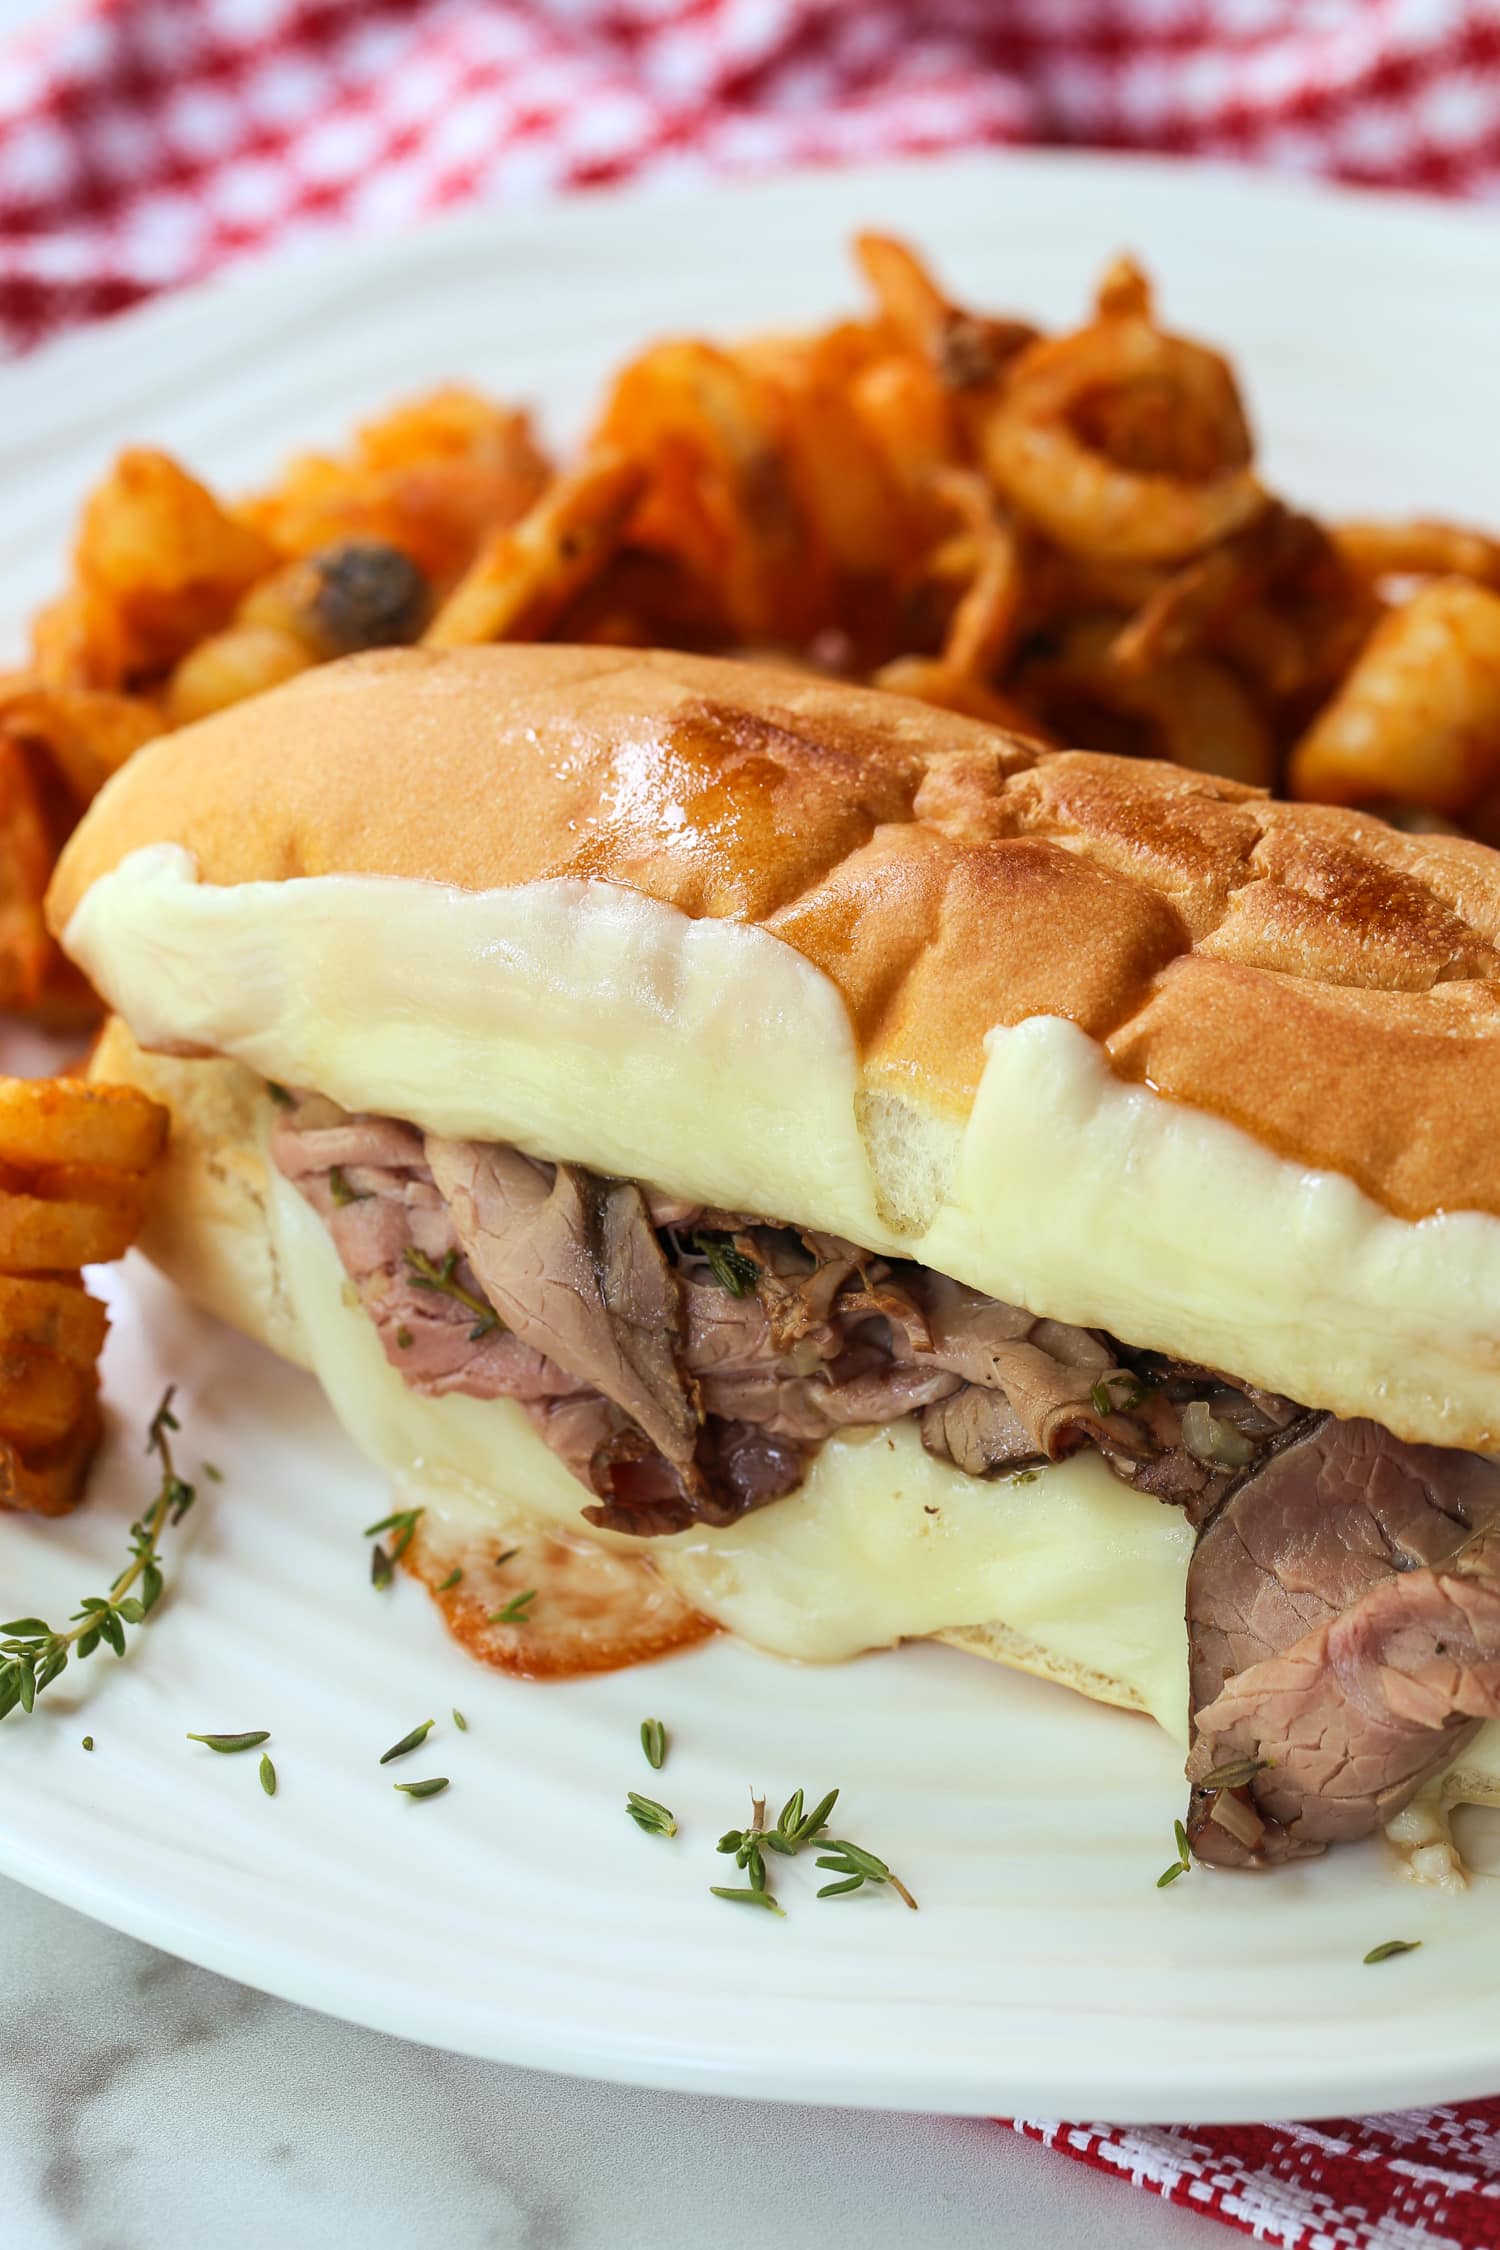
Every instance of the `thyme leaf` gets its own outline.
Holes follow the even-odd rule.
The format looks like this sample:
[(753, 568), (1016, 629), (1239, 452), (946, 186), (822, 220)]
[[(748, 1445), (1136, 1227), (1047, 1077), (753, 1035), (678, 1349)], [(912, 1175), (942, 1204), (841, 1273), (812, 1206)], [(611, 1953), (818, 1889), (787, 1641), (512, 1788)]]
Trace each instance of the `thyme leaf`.
[(700, 1233), (693, 1236), (693, 1245), (705, 1257), (716, 1280), (732, 1296), (740, 1300), (752, 1293), (756, 1285), (759, 1270), (754, 1260), (735, 1248), (727, 1236), (710, 1233)]
[(220, 1754), (235, 1754), (260, 1746), (270, 1739), (269, 1730), (253, 1730), (235, 1734), (221, 1733), (189, 1733), (185, 1738), (199, 1743)]
[(276, 1770), (268, 1754), (263, 1753), (259, 1765), (259, 1778), (262, 1789), (269, 1797), (275, 1797), (277, 1790), (277, 1779)]
[(678, 1833), (678, 1827), (674, 1814), (665, 1806), (634, 1791), (627, 1792), (626, 1808), (628, 1815), (645, 1833), (673, 1837)]
[(529, 1589), (516, 1595), (499, 1610), (489, 1614), (488, 1622), (502, 1624), (524, 1624), (528, 1622), (530, 1606), (537, 1597), (537, 1589)]
[(767, 1890), (714, 1885), (709, 1887), (712, 1896), (730, 1901), (759, 1907), (785, 1919), (785, 1911)]
[(446, 1790), (450, 1785), (449, 1777), (431, 1777), (418, 1781), (394, 1783), (392, 1787), (414, 1799), (423, 1800), (432, 1797)]
[(422, 1745), (435, 1722), (433, 1718), (421, 1723), (383, 1753), (378, 1762), (384, 1766)]
[(660, 1719), (648, 1718), (641, 1723), (640, 1738), (643, 1751), (649, 1765), (655, 1770), (660, 1770), (664, 1763), (667, 1746), (667, 1733)]
[(1418, 1940), (1414, 1941), (1393, 1939), (1373, 1947), (1363, 1958), (1362, 1965), (1373, 1965), (1388, 1959), (1420, 1948), (1422, 1941)]
[(1232, 1790), (1245, 1786), (1258, 1772), (1269, 1769), (1270, 1761), (1262, 1757), (1246, 1756), (1215, 1768), (1197, 1785), (1205, 1791), (1219, 1791)]

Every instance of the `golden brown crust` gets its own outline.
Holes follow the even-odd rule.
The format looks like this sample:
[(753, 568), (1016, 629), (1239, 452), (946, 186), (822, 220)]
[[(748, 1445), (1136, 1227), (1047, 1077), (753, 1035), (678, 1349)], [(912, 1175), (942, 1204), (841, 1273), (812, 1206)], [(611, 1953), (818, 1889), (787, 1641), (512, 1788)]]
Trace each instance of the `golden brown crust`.
[(840, 985), (872, 1071), (903, 1076), (914, 1097), (953, 1116), (967, 1112), (983, 1066), (985, 1031), (1036, 1013), (1067, 1016), (1102, 1042), (1119, 1074), (1231, 1119), (1281, 1155), (1342, 1171), (1398, 1215), (1500, 1207), (1500, 854), (1452, 839), (1403, 835), (1355, 812), (1273, 804), (1244, 787), (1174, 767), (1041, 748), (943, 710), (790, 672), (669, 654), (513, 646), (452, 653), (392, 651), (324, 668), (146, 748), (107, 787), (64, 854), (48, 907), (59, 930), (89, 885), (138, 846), (168, 839), (188, 847), (211, 884), (333, 873), (425, 877), (476, 890), (569, 873), (629, 884), (689, 913), (763, 923)]

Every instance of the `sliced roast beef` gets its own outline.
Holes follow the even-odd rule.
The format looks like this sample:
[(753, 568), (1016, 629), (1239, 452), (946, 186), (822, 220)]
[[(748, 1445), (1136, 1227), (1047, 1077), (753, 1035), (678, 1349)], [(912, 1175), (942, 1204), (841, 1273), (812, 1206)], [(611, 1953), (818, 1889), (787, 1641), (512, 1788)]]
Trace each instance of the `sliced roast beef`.
[(448, 1206), (459, 1241), (491, 1305), (507, 1328), (622, 1408), (667, 1459), (684, 1465), (693, 1459), (699, 1421), (678, 1360), (679, 1314), (677, 1289), (639, 1189), (627, 1183), (607, 1183), (573, 1165), (537, 1165), (512, 1148), (427, 1136), (425, 1151), (435, 1186)]
[(1189, 1829), (1199, 1856), (1223, 1864), (1268, 1864), (1368, 1832), (1395, 1814), (1425, 1780), (1449, 1764), (1484, 1717), (1500, 1715), (1500, 1466), (1471, 1453), (1401, 1442), (1373, 1421), (1304, 1415), (1240, 1478), (1200, 1535), (1187, 1580), (1193, 1741), (1188, 1770), (1195, 1788)]
[[(351, 1117), (314, 1097), (282, 1115), (273, 1134), (272, 1155), (324, 1220), (390, 1361), (413, 1387), (436, 1396), (454, 1392), (484, 1398), (505, 1395), (528, 1401), (560, 1398), (580, 1390), (578, 1379), (487, 1317), (477, 1276), (462, 1258), (450, 1214), (426, 1167), (420, 1134), (391, 1120)], [(445, 1284), (433, 1285), (447, 1267)]]
[(1093, 1444), (1119, 1476), (1193, 1510), (1211, 1505), (1232, 1471), (1191, 1444), (1192, 1413), (1238, 1445), (1237, 1427), (1255, 1425), (1257, 1443), (1276, 1428), (1247, 1394), (1210, 1372), (1127, 1358), (1109, 1336), (1010, 1307), (925, 1268), (873, 1256), (836, 1237), (785, 1227), (527, 1157), (511, 1147), (431, 1137), (393, 1120), (350, 1115), (309, 1095), (279, 1122), (275, 1158), (322, 1215), (394, 1362), (417, 1388), (519, 1398), (612, 1520), (651, 1534), (739, 1512), (796, 1487), (816, 1446), (836, 1430), (918, 1417), (924, 1445), (974, 1475), (994, 1474)]

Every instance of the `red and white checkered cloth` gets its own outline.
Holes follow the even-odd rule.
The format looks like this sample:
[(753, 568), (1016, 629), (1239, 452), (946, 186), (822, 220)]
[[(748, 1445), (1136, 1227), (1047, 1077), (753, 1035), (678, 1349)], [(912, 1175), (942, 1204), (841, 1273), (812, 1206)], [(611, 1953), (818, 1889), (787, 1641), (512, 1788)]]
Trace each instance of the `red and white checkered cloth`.
[[(518, 199), (686, 166), (741, 172), (1009, 141), (1042, 140), (1238, 158), (1365, 182), (1500, 199), (1500, 0), (288, 0), (100, 0), (59, 14), (0, 53), (0, 336), (20, 346), (211, 272), (243, 255), (331, 230), (386, 227), (470, 198)], [(1496, 2250), (1500, 2243), (1500, 2099), (1396, 2117), (1236, 2129), (1128, 2129), (1016, 2121), (1016, 2130), (1288, 2250)]]
[(1246, 159), (1368, 182), (1500, 197), (1500, 0), (101, 0), (69, 8), (56, 5), (40, 30), (0, 51), (0, 336), (22, 344), (206, 274), (245, 254), (336, 228), (385, 227), (472, 197), (519, 198), (690, 165), (736, 172), (1007, 141), (1046, 140)]

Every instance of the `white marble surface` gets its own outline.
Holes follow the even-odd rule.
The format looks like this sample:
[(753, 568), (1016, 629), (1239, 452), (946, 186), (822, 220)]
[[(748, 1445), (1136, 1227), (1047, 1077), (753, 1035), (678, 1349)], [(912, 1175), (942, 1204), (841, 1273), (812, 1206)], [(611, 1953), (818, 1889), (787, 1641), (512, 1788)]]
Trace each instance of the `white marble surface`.
[(741, 2236), (757, 2213), (785, 2250), (926, 2250), (1207, 2250), (1230, 2239), (1222, 2228), (982, 2122), (858, 2114), (644, 2093), (472, 2062), (344, 2025), (263, 1996), (108, 1931), (11, 1883), (0, 1880), (0, 2242), (6, 2250), (403, 2250), (694, 2250)]

